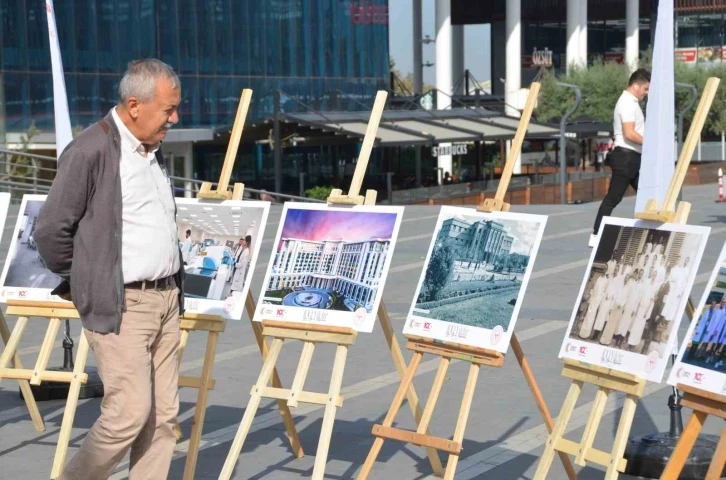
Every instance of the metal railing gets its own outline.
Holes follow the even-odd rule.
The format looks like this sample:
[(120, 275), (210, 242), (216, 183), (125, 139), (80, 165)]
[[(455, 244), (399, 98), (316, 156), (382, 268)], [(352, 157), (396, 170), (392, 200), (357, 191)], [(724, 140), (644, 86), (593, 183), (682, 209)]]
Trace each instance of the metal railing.
[[(0, 149), (0, 192), (11, 192), (11, 203), (20, 203), (24, 194), (39, 194), (44, 195), (48, 193), (57, 169), (39, 166), (37, 161), (57, 161), (54, 157), (33, 154)], [(256, 189), (245, 186), (243, 198), (250, 200), (264, 199), (274, 203), (295, 202), (325, 203), (325, 201), (316, 199), (267, 191), (262, 189)], [(176, 196), (194, 198), (201, 187), (203, 180), (174, 176), (169, 176), (173, 183)], [(29, 160), (29, 163), (20, 163), (11, 161), (14, 157), (18, 157)], [(211, 182), (213, 186), (217, 188), (218, 182)], [(234, 178), (229, 183), (234, 185)]]

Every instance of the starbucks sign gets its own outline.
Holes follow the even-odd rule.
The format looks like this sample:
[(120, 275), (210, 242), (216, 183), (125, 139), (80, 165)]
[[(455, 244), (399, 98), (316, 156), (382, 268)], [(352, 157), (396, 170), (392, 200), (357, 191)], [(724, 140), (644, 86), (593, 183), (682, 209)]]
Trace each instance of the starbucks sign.
[(446, 155), (466, 155), (468, 152), (467, 144), (455, 144), (451, 145), (441, 146), (436, 146), (432, 147), (432, 156), (434, 157)]

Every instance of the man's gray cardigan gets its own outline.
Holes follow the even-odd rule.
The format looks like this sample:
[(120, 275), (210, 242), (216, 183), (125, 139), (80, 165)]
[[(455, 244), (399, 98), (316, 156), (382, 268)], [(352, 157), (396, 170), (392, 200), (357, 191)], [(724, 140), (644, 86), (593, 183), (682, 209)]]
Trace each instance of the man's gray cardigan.
[[(122, 270), (122, 198), (120, 174), (121, 148), (120, 134), (110, 111), (104, 120), (85, 129), (68, 145), (59, 158), (59, 167), (47, 199), (38, 216), (34, 236), (38, 251), (50, 271), (70, 283), (72, 299), (85, 329), (103, 333), (118, 333), (125, 304), (125, 291)], [(174, 275), (179, 289), (180, 316), (184, 311), (183, 292), (184, 266)], [(161, 168), (166, 169), (159, 149), (156, 156)]]

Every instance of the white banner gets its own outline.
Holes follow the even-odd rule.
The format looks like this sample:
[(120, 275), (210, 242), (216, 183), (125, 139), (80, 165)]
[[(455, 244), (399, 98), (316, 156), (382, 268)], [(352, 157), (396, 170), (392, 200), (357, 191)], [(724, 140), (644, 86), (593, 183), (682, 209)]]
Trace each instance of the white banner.
[(72, 133), (65, 82), (64, 79), (61, 54), (59, 44), (52, 0), (45, 0), (48, 22), (48, 29), (53, 81), (54, 104), (55, 131), (57, 158), (72, 139)]
[(658, 209), (662, 208), (670, 182), (674, 174), (676, 158), (674, 119), (675, 115), (673, 13), (674, 15), (673, 0), (660, 0), (658, 10), (652, 63), (651, 84), (647, 102), (646, 117), (639, 182), (635, 209), (636, 213), (643, 211), (648, 200), (655, 199), (658, 203)]

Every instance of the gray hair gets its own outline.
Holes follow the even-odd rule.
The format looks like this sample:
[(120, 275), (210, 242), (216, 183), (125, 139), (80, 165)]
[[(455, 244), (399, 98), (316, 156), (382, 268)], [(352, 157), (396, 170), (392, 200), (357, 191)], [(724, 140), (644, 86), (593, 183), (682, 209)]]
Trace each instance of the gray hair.
[(127, 69), (120, 83), (118, 92), (119, 104), (123, 104), (132, 96), (138, 98), (140, 102), (148, 102), (154, 98), (157, 79), (161, 77), (170, 80), (174, 89), (179, 89), (181, 84), (177, 75), (169, 65), (157, 59), (143, 59), (129, 62)]

